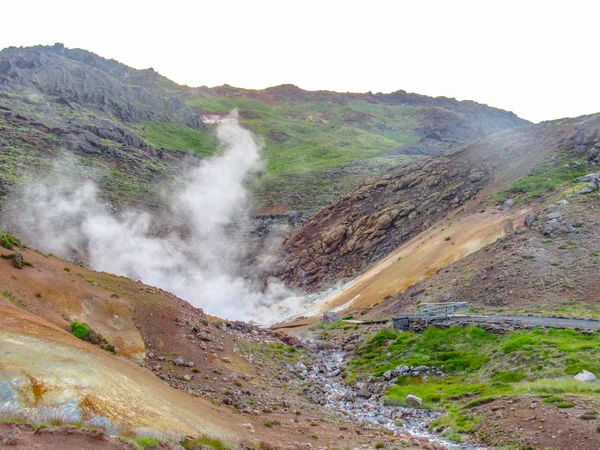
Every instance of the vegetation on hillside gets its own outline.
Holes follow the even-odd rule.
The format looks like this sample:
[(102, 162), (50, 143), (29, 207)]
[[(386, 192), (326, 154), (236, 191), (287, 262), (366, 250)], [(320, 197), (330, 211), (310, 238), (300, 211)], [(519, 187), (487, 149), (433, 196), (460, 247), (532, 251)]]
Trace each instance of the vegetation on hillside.
[(138, 133), (156, 148), (165, 148), (183, 152), (196, 154), (200, 156), (209, 156), (215, 153), (217, 145), (215, 137), (203, 130), (198, 129), (176, 124), (164, 123), (158, 123), (147, 121), (137, 127)]
[(13, 250), (14, 246), (21, 246), (21, 240), (10, 234), (0, 231), (0, 246), (4, 248), (9, 250)]
[(403, 332), (392, 329), (385, 329), (370, 337), (356, 352), (355, 358), (349, 361), (348, 380), (364, 379), (368, 376), (381, 377), (383, 373), (400, 365), (413, 366), (427, 365), (440, 367), (446, 376), (426, 379), (421, 377), (399, 376), (396, 384), (388, 389), (386, 399), (387, 404), (405, 405), (407, 395), (412, 394), (422, 398), (424, 408), (446, 408), (450, 414), (433, 423), (432, 428), (444, 423), (457, 433), (473, 431), (478, 419), (469, 415), (469, 409), (497, 396), (533, 394), (552, 399), (565, 394), (573, 395), (600, 394), (600, 386), (572, 380), (572, 376), (584, 370), (600, 373), (600, 337), (594, 334), (588, 334), (573, 330), (542, 329), (516, 331), (502, 335), (490, 333), (479, 327), (464, 328), (456, 326), (448, 329), (430, 328), (423, 333)]
[(577, 178), (584, 175), (590, 171), (590, 167), (581, 160), (570, 157), (566, 154), (557, 159), (548, 160), (538, 165), (528, 174), (511, 185), (498, 191), (493, 197), (491, 201), (497, 203), (501, 203), (508, 197), (513, 198), (516, 204), (526, 204), (558, 190), (568, 184), (575, 183)]

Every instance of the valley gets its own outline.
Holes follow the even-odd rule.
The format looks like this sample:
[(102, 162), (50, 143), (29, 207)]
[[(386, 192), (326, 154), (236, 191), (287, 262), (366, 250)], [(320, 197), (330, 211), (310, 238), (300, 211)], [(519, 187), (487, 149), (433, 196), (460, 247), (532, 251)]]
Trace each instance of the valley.
[[(598, 269), (600, 262), (600, 114), (533, 124), (509, 112), (473, 102), (403, 92), (358, 94), (303, 90), (290, 84), (255, 91), (225, 85), (213, 88), (180, 86), (151, 69), (137, 70), (87, 51), (55, 45), (0, 50), (0, 448), (231, 449), (550, 449), (597, 450), (600, 440), (599, 336), (596, 328), (582, 326), (600, 318)], [(423, 303), (468, 302), (473, 321), (462, 317), (403, 332), (391, 327), (394, 316), (416, 314)], [(511, 325), (507, 316), (524, 317)]]

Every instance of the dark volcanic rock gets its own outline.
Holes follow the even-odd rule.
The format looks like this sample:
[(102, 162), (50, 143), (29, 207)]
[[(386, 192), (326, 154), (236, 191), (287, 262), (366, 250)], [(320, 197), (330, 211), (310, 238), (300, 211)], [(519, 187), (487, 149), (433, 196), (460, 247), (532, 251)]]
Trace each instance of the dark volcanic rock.
[(54, 101), (74, 107), (79, 104), (93, 104), (100, 108), (111, 110), (115, 116), (126, 122), (148, 120), (160, 122), (175, 122), (198, 128), (204, 127), (199, 117), (177, 96), (165, 97), (158, 91), (150, 90), (138, 85), (128, 84), (129, 75), (137, 71), (115, 61), (105, 59), (85, 50), (64, 48), (60, 43), (54, 46), (40, 46), (25, 48), (10, 47), (0, 52), (0, 86), (17, 92), (36, 93), (52, 96)]

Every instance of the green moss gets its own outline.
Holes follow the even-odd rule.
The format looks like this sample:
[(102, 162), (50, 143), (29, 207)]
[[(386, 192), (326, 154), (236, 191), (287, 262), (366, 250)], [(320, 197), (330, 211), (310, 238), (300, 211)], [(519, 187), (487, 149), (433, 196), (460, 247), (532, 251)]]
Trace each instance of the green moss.
[[(461, 377), (448, 377), (436, 379), (426, 382), (419, 378), (406, 377), (405, 379), (400, 380), (399, 385), (390, 387), (387, 393), (386, 404), (395, 405), (406, 405), (406, 397), (410, 394), (415, 395), (423, 400), (423, 405), (431, 407), (437, 404), (442, 404), (449, 400), (455, 400), (480, 395), (489, 390), (489, 386), (484, 383), (468, 383)], [(505, 386), (502, 388), (495, 388), (494, 391), (508, 391), (511, 387)]]
[(12, 293), (5, 291), (2, 294), (3, 297), (8, 299), (13, 305), (17, 307), (22, 308), (24, 307), (24, 303), (23, 299), (19, 298), (16, 298)]
[[(478, 327), (463, 328), (456, 326), (448, 329), (430, 328), (425, 333), (403, 333), (393, 329), (385, 329), (375, 335), (362, 346), (357, 353), (355, 358), (349, 361), (349, 368), (354, 376), (370, 373), (377, 376), (400, 365), (416, 366), (421, 365), (436, 365), (448, 372), (472, 372), (477, 370), (489, 361), (490, 357), (483, 349), (497, 341), (498, 337)], [(393, 354), (391, 358), (386, 357), (388, 352)]]
[(581, 395), (587, 396), (600, 394), (600, 387), (592, 383), (583, 383), (566, 376), (576, 373), (584, 369), (600, 374), (600, 336), (581, 333), (575, 330), (522, 330), (500, 335), (491, 334), (478, 327), (465, 328), (454, 327), (446, 329), (430, 328), (423, 333), (403, 332), (392, 329), (385, 329), (371, 336), (356, 351), (353, 359), (349, 361), (348, 381), (369, 376), (377, 376), (400, 365), (435, 365), (442, 368), (449, 376), (424, 378), (420, 377), (399, 377), (396, 385), (390, 387), (386, 393), (385, 403), (396, 405), (406, 405), (406, 397), (411, 394), (421, 397), (425, 408), (444, 409), (448, 412), (432, 424), (459, 434), (472, 432), (478, 418), (471, 416), (473, 408), (502, 396), (526, 395), (530, 394), (545, 396), (547, 402), (564, 402), (558, 394)]
[(566, 409), (575, 407), (575, 404), (568, 402), (561, 402), (557, 404), (556, 407), (562, 409)]

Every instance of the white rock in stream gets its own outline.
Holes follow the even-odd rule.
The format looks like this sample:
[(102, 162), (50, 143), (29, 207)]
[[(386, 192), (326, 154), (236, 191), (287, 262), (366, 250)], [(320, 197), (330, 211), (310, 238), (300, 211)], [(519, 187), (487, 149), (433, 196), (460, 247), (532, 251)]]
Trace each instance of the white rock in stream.
[(418, 406), (422, 404), (422, 399), (414, 395), (410, 394), (409, 394), (406, 399), (406, 401), (409, 405), (414, 406)]
[(592, 373), (586, 370), (584, 370), (578, 374), (574, 377), (577, 380), (587, 382), (592, 382), (596, 380), (596, 376)]

